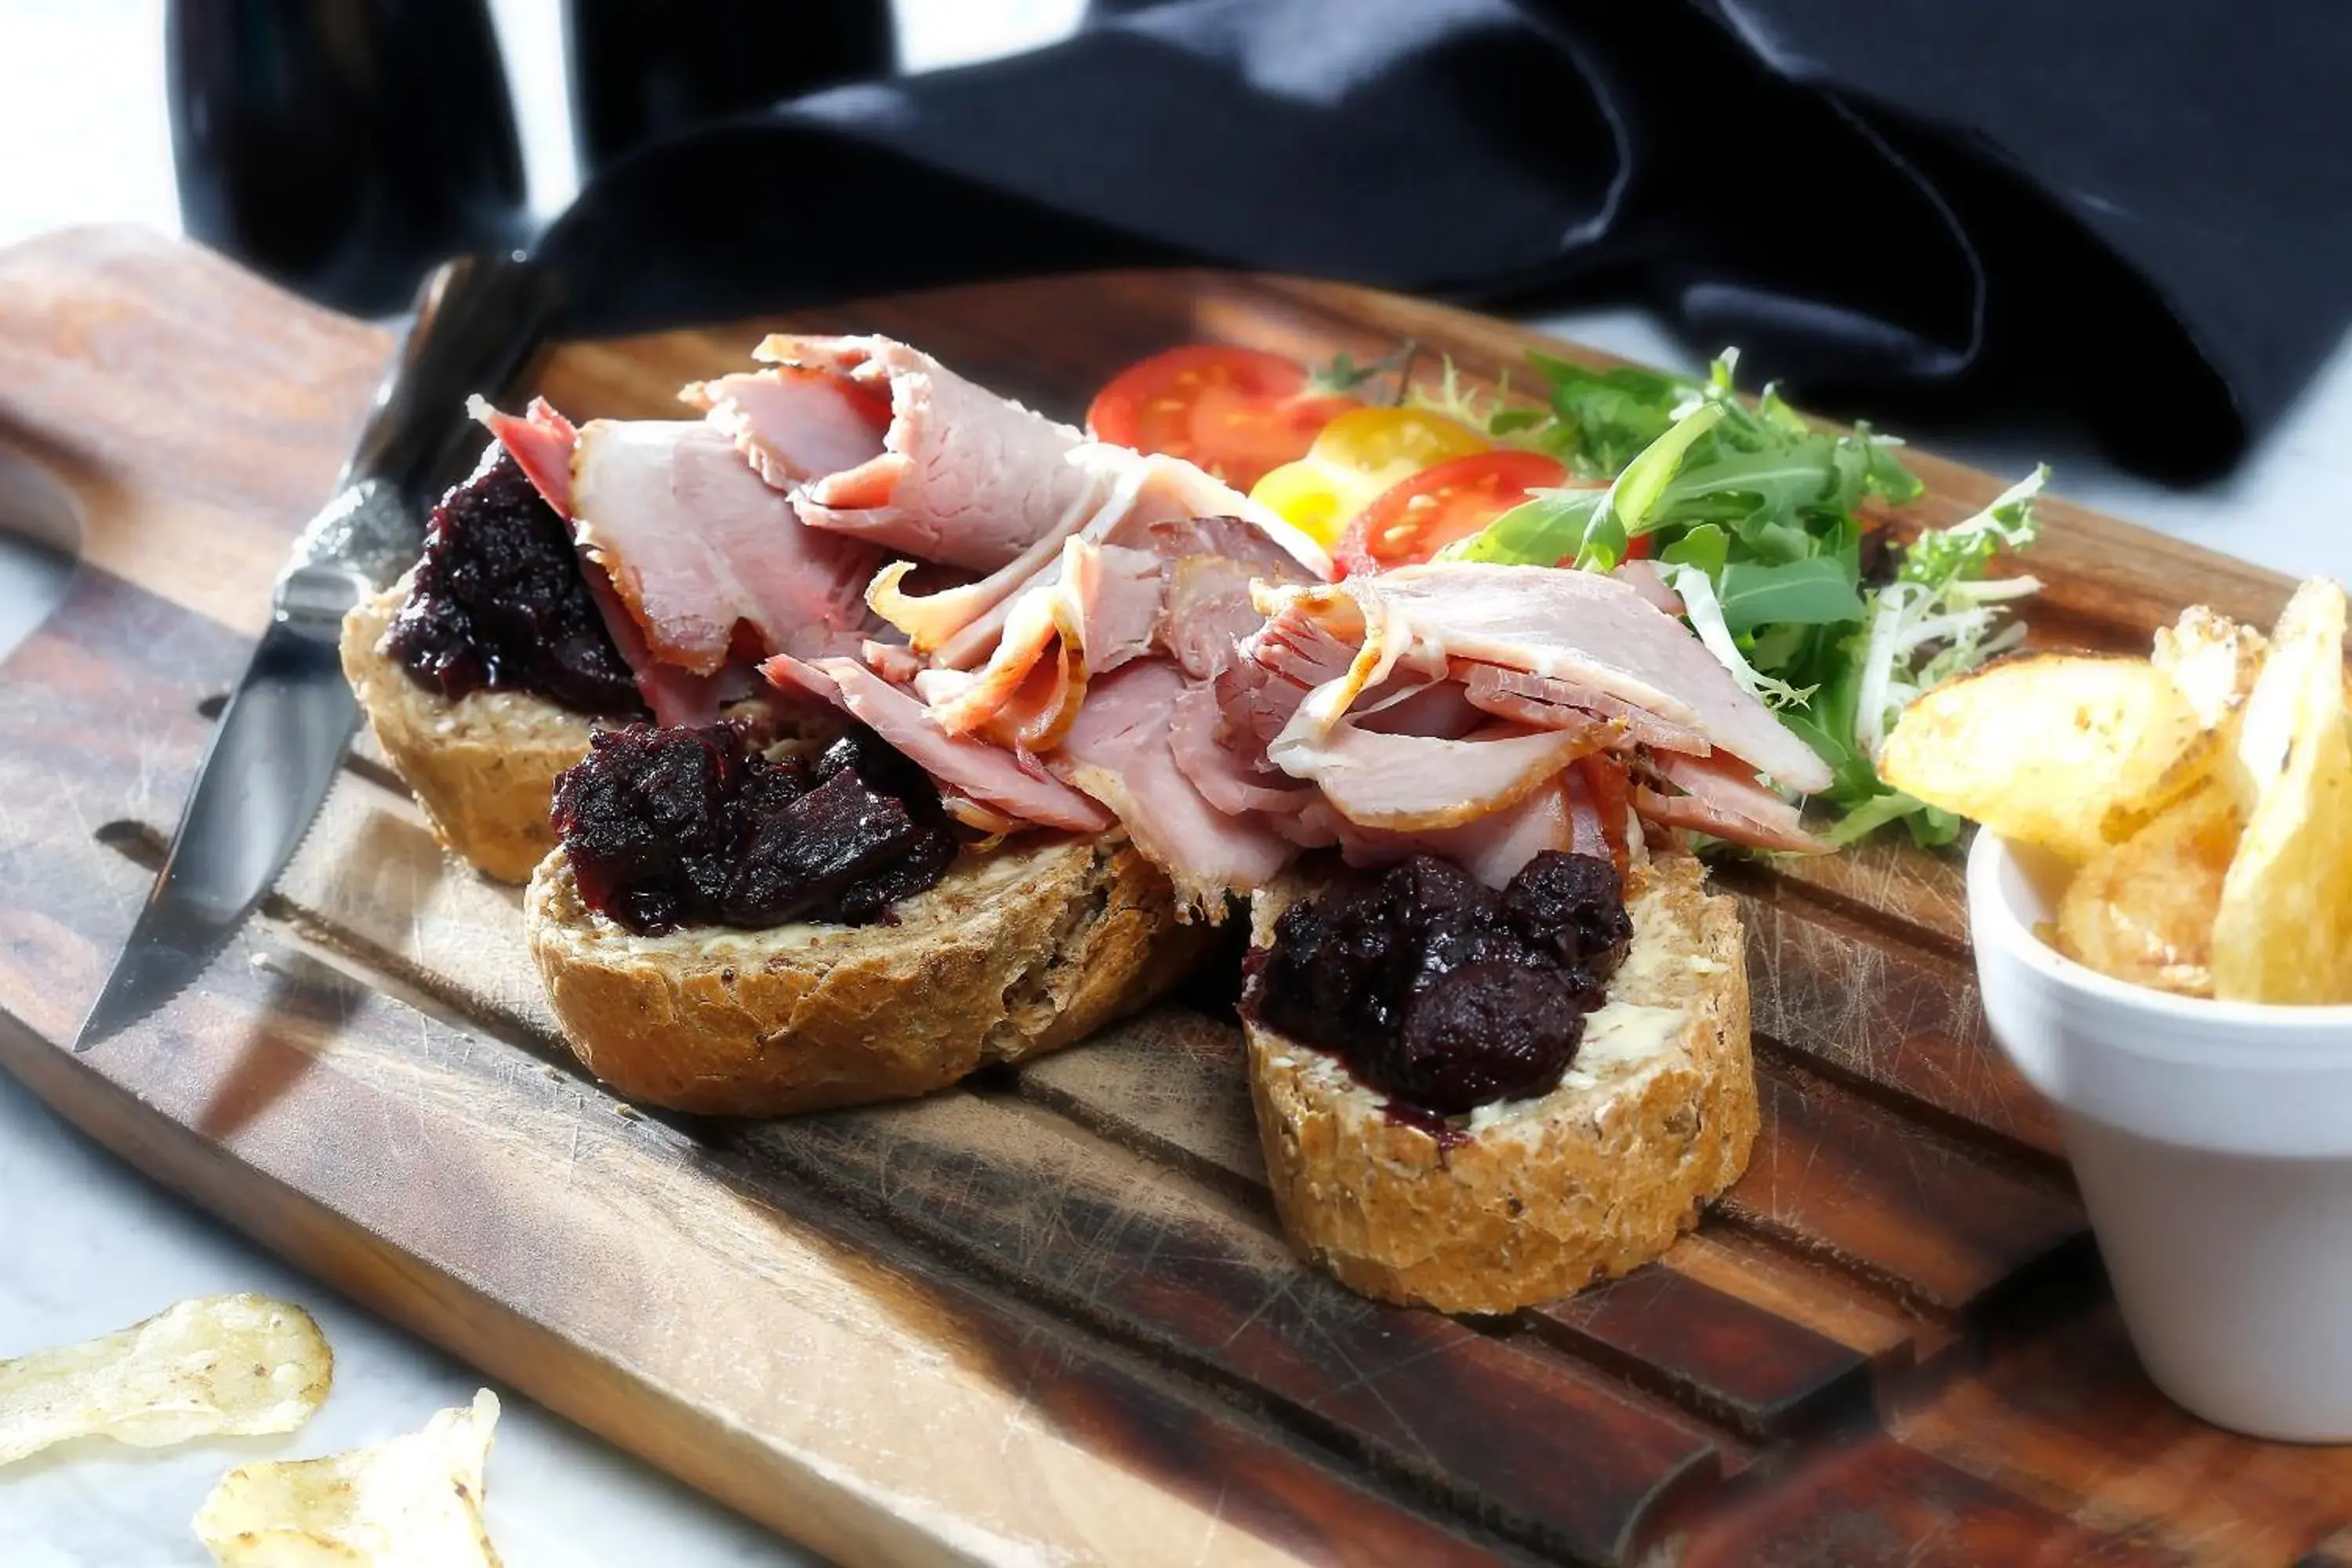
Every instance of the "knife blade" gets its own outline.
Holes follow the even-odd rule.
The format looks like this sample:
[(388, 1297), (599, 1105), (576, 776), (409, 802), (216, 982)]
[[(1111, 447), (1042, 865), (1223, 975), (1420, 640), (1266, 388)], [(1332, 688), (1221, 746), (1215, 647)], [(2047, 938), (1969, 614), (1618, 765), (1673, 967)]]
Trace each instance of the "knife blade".
[(420, 291), (415, 318), (388, 369), (331, 500), (303, 531), (273, 589), (273, 615), (216, 725), (152, 890), (74, 1044), (81, 1052), (159, 1007), (201, 973), (259, 903), (309, 830), (357, 729), (358, 708), (341, 671), (338, 646), (343, 613), (398, 578), (422, 550), (425, 514), (436, 482), (446, 478), (475, 430), (462, 406), (470, 393), (502, 398), (528, 368), (561, 303), (553, 275), (519, 258), (464, 257), (436, 270)]

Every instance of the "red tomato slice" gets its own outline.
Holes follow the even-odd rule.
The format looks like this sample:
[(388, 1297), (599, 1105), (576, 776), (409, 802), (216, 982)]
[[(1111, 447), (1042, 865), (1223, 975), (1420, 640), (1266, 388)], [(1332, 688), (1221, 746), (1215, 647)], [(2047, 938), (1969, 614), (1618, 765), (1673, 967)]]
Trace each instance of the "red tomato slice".
[(1380, 571), (1429, 560), (1444, 547), (1478, 531), (1536, 489), (1561, 488), (1569, 480), (1565, 468), (1547, 457), (1522, 450), (1500, 448), (1445, 461), (1402, 479), (1372, 500), (1349, 525), (1334, 552), (1342, 574)]
[(1227, 345), (1194, 344), (1171, 350), (1129, 365), (1100, 391), (1087, 412), (1087, 426), (1097, 439), (1188, 459), (1245, 492), (1270, 469), (1304, 456), (1324, 425), (1339, 414), (1362, 405), (1351, 396), (1308, 395), (1305, 369), (1274, 353)]

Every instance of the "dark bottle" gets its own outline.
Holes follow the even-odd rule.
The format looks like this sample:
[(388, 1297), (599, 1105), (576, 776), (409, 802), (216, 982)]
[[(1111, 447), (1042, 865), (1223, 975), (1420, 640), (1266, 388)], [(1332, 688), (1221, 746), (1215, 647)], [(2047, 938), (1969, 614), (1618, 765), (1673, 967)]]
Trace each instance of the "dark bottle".
[(503, 64), (485, 0), (169, 0), (167, 47), (171, 117), (183, 222), (187, 233), (310, 298), (356, 314), (382, 315), (404, 306), (425, 269), (460, 250), (509, 247), (525, 237), (523, 169)]
[(896, 37), (889, 0), (567, 0), (565, 16), (575, 145), (583, 177), (641, 143), (840, 82), (887, 74), (896, 65)]

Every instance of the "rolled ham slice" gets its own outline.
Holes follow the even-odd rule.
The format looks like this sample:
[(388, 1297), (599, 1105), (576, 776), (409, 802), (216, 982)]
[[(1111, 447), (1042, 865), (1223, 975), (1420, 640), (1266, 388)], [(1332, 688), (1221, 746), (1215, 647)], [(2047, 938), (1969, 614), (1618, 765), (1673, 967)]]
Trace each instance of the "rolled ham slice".
[[(990, 574), (1010, 563), (1083, 503), (1094, 481), (1090, 473), (1062, 459), (1084, 440), (1082, 434), (963, 379), (921, 352), (888, 338), (779, 335), (764, 340), (754, 357), (775, 363), (771, 381), (755, 389), (735, 377), (707, 385), (710, 407), (746, 448), (796, 487), (795, 506), (809, 527), (855, 536), (891, 552)], [(853, 433), (832, 409), (887, 407), (887, 422), (872, 445), (832, 437)], [(826, 395), (834, 400), (822, 420), (824, 440), (814, 440), (804, 416)], [(826, 468), (842, 456), (858, 458), (853, 465)]]
[(680, 400), (705, 411), (709, 423), (725, 434), (767, 483), (786, 492), (826, 476), (856, 470), (885, 455), (885, 433), (892, 420), (888, 397), (819, 368), (787, 365), (691, 384), (681, 390)]
[(706, 675), (728, 662), (740, 624), (751, 626), (763, 651), (807, 656), (855, 649), (869, 626), (862, 589), (881, 561), (871, 546), (803, 527), (786, 499), (747, 468), (723, 433), (703, 422), (595, 421), (582, 427), (571, 461), (575, 537), (609, 573), (656, 658)]
[(761, 672), (781, 688), (813, 695), (835, 705), (871, 728), (942, 784), (1000, 813), (1029, 823), (1079, 831), (1098, 831), (1112, 826), (1114, 815), (1086, 795), (1024, 762), (1010, 752), (978, 738), (950, 736), (938, 727), (916, 696), (888, 683), (854, 658), (835, 657), (809, 661), (780, 655), (761, 665)]

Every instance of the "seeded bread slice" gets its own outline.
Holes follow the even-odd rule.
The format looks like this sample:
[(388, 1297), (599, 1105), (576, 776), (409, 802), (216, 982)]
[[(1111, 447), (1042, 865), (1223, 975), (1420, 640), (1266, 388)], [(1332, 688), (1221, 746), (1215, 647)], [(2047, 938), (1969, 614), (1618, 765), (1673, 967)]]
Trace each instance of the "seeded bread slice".
[(524, 903), (528, 938), (552, 1007), (575, 1056), (602, 1080), (633, 1100), (707, 1114), (765, 1116), (910, 1097), (950, 1086), (986, 1063), (1018, 1060), (1070, 1044), (1165, 992), (1203, 951), (1206, 928), (1177, 923), (1168, 878), (1130, 847), (1107, 837), (1027, 836), (983, 852), (966, 850), (937, 888), (894, 906), (895, 922), (850, 927), (803, 923), (759, 932), (702, 927), (656, 937), (638, 936), (584, 906), (566, 852), (558, 847), (533, 872)]
[(496, 879), (520, 884), (556, 843), (548, 815), (556, 775), (587, 753), (593, 721), (540, 696), (517, 691), (478, 691), (453, 701), (418, 684), (381, 646), (409, 593), (411, 578), (405, 575), (391, 588), (354, 607), (345, 617), (339, 648), (344, 671), (383, 751), (418, 801), (439, 842)]
[[(1487, 1107), (1454, 1125), (1465, 1136), (1444, 1149), (1432, 1132), (1388, 1119), (1384, 1097), (1359, 1083), (1333, 1055), (1252, 1025), (1247, 1031), (1250, 1083), (1276, 1208), (1295, 1248), (1354, 1289), (1377, 1298), (1456, 1312), (1497, 1313), (1562, 1296), (1656, 1258), (1744, 1171), (1759, 1125), (1741, 927), (1732, 900), (1706, 894), (1699, 862), (1678, 849), (1635, 867), (1628, 882), (1634, 942), (1565, 1079), (1549, 1096)], [(1253, 942), (1265, 947), (1283, 907), (1313, 890), (1311, 874), (1291, 873), (1253, 900)]]

